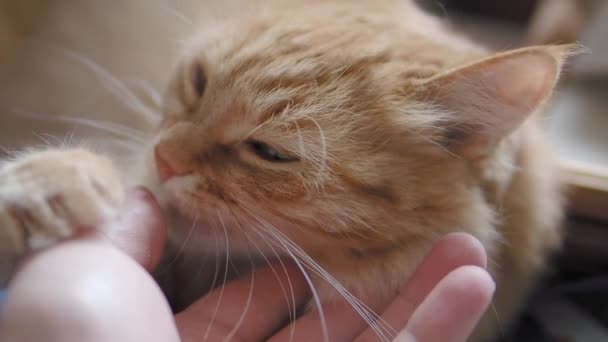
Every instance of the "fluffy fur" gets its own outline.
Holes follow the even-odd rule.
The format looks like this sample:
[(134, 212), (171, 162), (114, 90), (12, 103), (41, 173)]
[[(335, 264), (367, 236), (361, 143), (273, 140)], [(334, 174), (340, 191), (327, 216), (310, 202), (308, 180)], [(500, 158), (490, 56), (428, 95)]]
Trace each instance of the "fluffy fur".
[[(128, 185), (143, 184), (154, 190), (167, 210), (174, 244), (188, 258), (229, 254), (234, 258), (284, 256), (293, 258), (312, 270), (318, 301), (326, 301), (337, 295), (345, 295), (356, 305), (355, 297), (371, 293), (391, 297), (437, 238), (449, 232), (465, 231), (477, 236), (487, 249), (498, 288), (494, 304), (498, 313), (490, 312), (479, 327), (473, 340), (495, 336), (498, 324), (505, 326), (518, 310), (526, 292), (544, 268), (547, 254), (559, 246), (562, 208), (560, 185), (551, 155), (544, 143), (537, 113), (550, 96), (569, 48), (552, 46), (534, 47), (495, 54), (454, 33), (408, 1), (382, 1), (318, 1), (303, 6), (282, 1), (225, 21), (211, 28), (201, 28), (186, 44), (163, 100), (163, 120), (151, 136), (141, 135), (142, 148), (113, 162), (87, 149), (38, 150), (17, 157), (0, 169), (0, 234), (4, 235), (0, 251), (12, 258), (71, 234), (76, 226), (96, 224), (112, 216)], [(261, 158), (251, 143), (262, 143), (298, 160), (278, 163)], [(197, 291), (185, 291), (183, 279), (170, 289), (182, 305), (213, 284), (203, 281)], [(159, 168), (175, 175), (164, 182), (159, 179)], [(204, 72), (204, 91), (200, 91), (199, 69)]]

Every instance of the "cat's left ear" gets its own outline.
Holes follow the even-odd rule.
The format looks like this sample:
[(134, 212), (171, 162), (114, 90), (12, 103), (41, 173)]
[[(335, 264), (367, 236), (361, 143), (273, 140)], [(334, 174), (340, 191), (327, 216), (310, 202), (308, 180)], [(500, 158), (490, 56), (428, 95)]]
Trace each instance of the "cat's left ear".
[(550, 96), (557, 82), (565, 58), (574, 53), (573, 46), (539, 46), (525, 48), (499, 54), (449, 71), (424, 82), (423, 86), (425, 99), (432, 102), (439, 107), (441, 111), (447, 113), (445, 119), (439, 124), (441, 132), (440, 143), (457, 155), (473, 159), (484, 155), (497, 142), (511, 133), (523, 123), (528, 117), (542, 106)]

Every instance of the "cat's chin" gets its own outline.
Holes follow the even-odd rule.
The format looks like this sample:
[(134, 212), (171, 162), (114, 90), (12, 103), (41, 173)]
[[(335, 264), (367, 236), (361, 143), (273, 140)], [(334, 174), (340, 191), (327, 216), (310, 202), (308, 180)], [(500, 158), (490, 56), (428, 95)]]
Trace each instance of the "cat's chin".
[[(179, 247), (179, 249), (185, 249), (196, 254), (207, 253), (224, 255), (228, 253), (233, 257), (243, 256), (248, 258), (251, 257), (258, 258), (262, 253), (271, 255), (276, 253), (271, 249), (267, 250), (261, 247), (268, 244), (258, 241), (252, 241), (252, 237), (244, 238), (245, 235), (241, 233), (235, 234), (234, 223), (230, 218), (224, 216), (221, 223), (219, 219), (210, 222), (209, 218), (217, 215), (209, 216), (211, 211), (209, 213), (193, 212), (186, 207), (179, 206), (174, 203), (167, 203), (164, 208), (169, 229), (171, 242)], [(217, 210), (210, 208), (214, 212)]]
[(213, 229), (207, 221), (207, 214), (198, 209), (192, 205), (192, 201), (188, 201), (185, 195), (181, 194), (176, 188), (164, 187), (155, 192), (164, 211), (171, 235), (179, 236), (179, 240), (194, 237), (206, 237), (214, 234)]
[(170, 204), (165, 207), (166, 218), (169, 228), (170, 239), (172, 243), (192, 251), (213, 251), (214, 254), (218, 250), (224, 250), (225, 240), (224, 233), (205, 220), (197, 219), (184, 212), (174, 205)]
[(166, 214), (172, 242), (184, 248), (228, 253), (232, 256), (258, 257), (264, 255), (268, 257), (283, 255), (281, 246), (277, 244), (271, 236), (266, 236), (261, 231), (250, 226), (252, 220), (237, 215), (229, 205), (211, 196), (207, 197), (203, 194), (193, 194), (188, 190), (193, 188), (192, 179), (185, 177), (171, 180), (160, 187), (157, 195)]
[(178, 179), (165, 184), (160, 192), (159, 197), (164, 208), (168, 216), (169, 221), (178, 221), (178, 225), (183, 229), (191, 230), (195, 226), (203, 231), (210, 231), (212, 227), (205, 223), (209, 218), (212, 212), (215, 217), (215, 212), (220, 209), (218, 205), (214, 205), (211, 201), (205, 201), (205, 206), (197, 205), (203, 199), (191, 197), (185, 189), (191, 188), (190, 181)]

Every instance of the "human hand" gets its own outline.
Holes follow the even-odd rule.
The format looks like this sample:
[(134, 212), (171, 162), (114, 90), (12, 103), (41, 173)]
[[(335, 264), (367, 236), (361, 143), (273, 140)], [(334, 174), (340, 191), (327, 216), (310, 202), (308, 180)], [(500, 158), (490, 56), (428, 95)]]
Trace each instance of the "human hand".
[[(494, 282), (486, 271), (486, 253), (480, 242), (468, 234), (456, 233), (446, 236), (437, 243), (408, 282), (402, 286), (398, 295), (389, 303), (377, 303), (372, 297), (365, 301), (380, 312), (385, 323), (390, 325), (397, 334), (393, 342), (465, 342), (491, 301), (495, 286)], [(228, 284), (222, 292), (216, 291), (177, 316), (177, 324), (184, 341), (224, 341), (227, 335), (238, 341), (323, 341), (324, 337), (321, 327), (321, 318), (318, 312), (305, 315), (290, 325), (276, 332), (281, 323), (288, 315), (290, 307), (283, 294), (286, 284), (291, 283), (296, 304), (300, 306), (307, 298), (308, 287), (302, 274), (294, 264), (286, 264), (284, 268), (278, 265), (257, 270), (252, 275)], [(379, 341), (378, 337), (345, 300), (325, 305), (323, 311), (329, 331), (328, 341)], [(214, 316), (214, 311), (218, 303), (222, 303), (221, 310)], [(243, 312), (248, 305), (249, 309)]]
[[(137, 191), (132, 195), (122, 218), (103, 234), (87, 234), (32, 257), (13, 279), (0, 315), (0, 341), (105, 341), (179, 341), (222, 340), (228, 337), (242, 341), (255, 341), (269, 339), (273, 341), (294, 340), (310, 341), (323, 339), (319, 314), (312, 312), (277, 332), (290, 311), (291, 297), (288, 302), (282, 293), (290, 282), (296, 306), (308, 300), (308, 288), (302, 274), (295, 265), (288, 263), (261, 268), (202, 299), (180, 314), (173, 317), (162, 293), (148, 273), (159, 261), (166, 234), (160, 211), (149, 194)], [(491, 299), (494, 283), (485, 271), (485, 253), (479, 242), (466, 234), (451, 234), (437, 244), (412, 278), (401, 290), (398, 296), (382, 311), (383, 303), (378, 305), (385, 321), (400, 332), (397, 341), (465, 341)], [(331, 341), (371, 341), (377, 339), (351, 307), (345, 301), (325, 305), (324, 310)], [(114, 246), (120, 247), (127, 255)]]

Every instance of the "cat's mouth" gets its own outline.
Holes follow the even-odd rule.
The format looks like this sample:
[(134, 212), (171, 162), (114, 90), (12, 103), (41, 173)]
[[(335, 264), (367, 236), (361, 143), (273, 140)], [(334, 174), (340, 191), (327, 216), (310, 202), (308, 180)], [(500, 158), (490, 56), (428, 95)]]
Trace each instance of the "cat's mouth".
[(267, 249), (264, 241), (257, 241), (255, 234), (242, 225), (241, 221), (229, 210), (225, 207), (221, 208), (208, 207), (207, 209), (197, 210), (183, 201), (170, 202), (166, 204), (165, 210), (171, 231), (171, 236), (179, 244), (200, 251), (220, 251), (228, 253), (234, 257), (243, 256), (256, 257), (265, 253), (272, 256), (279, 251), (275, 248)]
[(183, 230), (190, 230), (194, 229), (198, 232), (203, 234), (225, 228), (220, 226), (227, 226), (227, 221), (231, 221), (229, 211), (224, 203), (220, 203), (219, 199), (207, 198), (200, 194), (195, 194), (187, 191), (183, 191), (177, 186), (165, 186), (163, 190), (164, 196), (164, 206), (170, 221), (178, 223), (174, 229)]
[(162, 206), (166, 212), (167, 218), (171, 223), (179, 221), (178, 227), (186, 223), (194, 224), (195, 221), (198, 221), (203, 214), (196, 204), (198, 200), (189, 195), (181, 189), (182, 185), (178, 183), (180, 182), (170, 181), (176, 184), (164, 184), (160, 186), (158, 196)]
[(180, 195), (175, 195), (169, 194), (169, 197), (167, 205), (170, 215), (175, 216), (179, 216), (183, 221), (188, 221), (193, 224), (198, 221), (201, 221), (201, 218), (205, 218), (207, 214), (197, 206), (192, 204), (196, 200), (184, 194)]

